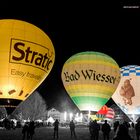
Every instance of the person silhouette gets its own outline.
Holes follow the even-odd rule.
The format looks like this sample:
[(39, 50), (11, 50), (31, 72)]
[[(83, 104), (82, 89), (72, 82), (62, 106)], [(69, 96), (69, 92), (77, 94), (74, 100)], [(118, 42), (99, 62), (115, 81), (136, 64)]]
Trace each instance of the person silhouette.
[(100, 125), (97, 123), (97, 120), (94, 120), (92, 125), (92, 129), (93, 133), (92, 131), (93, 135), (93, 140), (98, 140), (99, 136)]
[(105, 139), (109, 140), (109, 136), (111, 129), (110, 125), (108, 123), (106, 119), (105, 122), (102, 126), (102, 128), (103, 136), (104, 140), (107, 140)]
[(35, 132), (35, 125), (34, 121), (32, 121), (29, 123), (28, 132), (28, 139), (32, 139), (31, 140), (33, 139), (33, 136)]
[(133, 140), (130, 136), (128, 132), (128, 130), (124, 124), (120, 124), (119, 127), (117, 134), (113, 139), (114, 140)]
[(58, 140), (59, 135), (58, 132), (59, 126), (59, 122), (57, 118), (53, 124), (54, 128), (54, 135), (53, 136), (55, 140), (55, 136), (56, 136)]
[(71, 137), (74, 137), (72, 136), (76, 137), (75, 128), (75, 124), (73, 120), (71, 120), (69, 125), (71, 134)]
[(92, 132), (93, 128), (93, 122), (91, 118), (89, 122), (89, 126), (90, 138), (92, 140), (93, 138), (93, 130)]
[(100, 125), (97, 123), (97, 120), (91, 121), (93, 120), (90, 120), (89, 125), (90, 139), (93, 140), (98, 140), (99, 136)]
[(26, 122), (23, 127), (22, 130), (22, 135), (23, 133), (22, 140), (29, 139), (27, 138), (28, 136), (27, 137), (28, 131), (28, 127), (29, 127), (27, 122)]

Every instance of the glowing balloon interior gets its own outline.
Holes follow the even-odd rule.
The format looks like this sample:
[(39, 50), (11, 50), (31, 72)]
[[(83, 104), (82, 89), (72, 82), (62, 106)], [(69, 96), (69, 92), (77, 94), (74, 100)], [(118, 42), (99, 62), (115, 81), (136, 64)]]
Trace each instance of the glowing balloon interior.
[(97, 112), (110, 98), (115, 91), (118, 84), (120, 80), (120, 72), (119, 67), (115, 60), (113, 59), (109, 56), (103, 53), (97, 52), (83, 52), (76, 54), (69, 58), (65, 63), (62, 70), (62, 74), (61, 75), (64, 86), (67, 92), (73, 101), (81, 111), (90, 111)]
[(118, 87), (112, 97), (112, 98), (115, 102), (128, 117), (134, 122), (137, 120), (140, 115), (140, 66), (134, 65), (129, 65), (121, 68), (121, 80), (118, 86)]
[(20, 102), (25, 100), (43, 81), (47, 76), (53, 67), (55, 56), (54, 48), (52, 43), (48, 36), (40, 29), (37, 27), (31, 24), (24, 21), (11, 19), (4, 19), (0, 21), (0, 61), (1, 65), (0, 66), (0, 107), (4, 106), (5, 107), (11, 112), (10, 110), (14, 109)]

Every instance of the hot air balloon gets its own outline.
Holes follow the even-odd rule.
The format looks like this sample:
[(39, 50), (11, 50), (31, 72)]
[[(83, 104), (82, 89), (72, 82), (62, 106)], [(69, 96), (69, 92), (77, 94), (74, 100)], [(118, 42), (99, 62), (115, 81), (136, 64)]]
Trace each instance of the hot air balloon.
[(7, 110), (9, 115), (12, 112), (18, 104), (26, 99), (43, 81), (48, 75), (53, 67), (55, 56), (54, 48), (52, 43), (47, 34), (40, 29), (34, 25), (30, 23), (24, 21), (13, 19), (4, 19), (0, 20), (0, 107), (5, 107)]
[(133, 123), (134, 122), (140, 117), (140, 66), (134, 65), (130, 65), (122, 67), (120, 71), (121, 71), (121, 79), (119, 84), (115, 92), (112, 97), (112, 98), (115, 102), (121, 109), (130, 119)]
[(81, 112), (86, 113), (91, 112), (91, 114), (95, 114), (110, 98), (115, 91), (117, 87), (120, 80), (120, 72), (119, 67), (115, 60), (109, 56), (103, 53), (90, 51), (86, 51), (88, 52), (84, 52), (78, 53), (70, 57), (64, 64), (61, 75), (63, 83), (64, 86), (68, 94), (72, 100), (74, 102)]
[(105, 115), (105, 118), (112, 119), (114, 119), (115, 115), (115, 113), (113, 109), (112, 108), (108, 108), (108, 109)]
[(104, 118), (108, 111), (108, 107), (105, 105), (103, 105), (100, 110), (96, 113), (97, 118), (101, 119), (102, 120)]

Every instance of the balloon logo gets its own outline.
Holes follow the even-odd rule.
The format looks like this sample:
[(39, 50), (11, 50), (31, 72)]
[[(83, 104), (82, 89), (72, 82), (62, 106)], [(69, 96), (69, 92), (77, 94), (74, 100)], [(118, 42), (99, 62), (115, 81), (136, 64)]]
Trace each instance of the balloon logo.
[(115, 102), (128, 117), (134, 122), (138, 119), (140, 112), (140, 80), (140, 66), (134, 65), (129, 65), (121, 68), (121, 79), (117, 89), (116, 90), (112, 97), (112, 98)]
[(76, 104), (80, 111), (90, 111), (94, 113), (98, 111), (110, 98), (115, 91), (117, 87), (120, 80), (120, 72), (119, 67), (115, 60), (113, 59), (109, 56), (103, 53), (89, 51), (91, 52), (82, 52), (74, 55), (69, 58), (65, 63), (63, 67), (61, 75), (64, 87), (72, 100)]
[(55, 55), (54, 48), (52, 43), (48, 36), (40, 29), (37, 27), (31, 24), (24, 21), (11, 19), (4, 19), (0, 21), (0, 64), (1, 62), (0, 69), (0, 107), (6, 107), (7, 110), (9, 114), (10, 114), (19, 103), (27, 98), (43, 81), (48, 75), (52, 68), (54, 63)]

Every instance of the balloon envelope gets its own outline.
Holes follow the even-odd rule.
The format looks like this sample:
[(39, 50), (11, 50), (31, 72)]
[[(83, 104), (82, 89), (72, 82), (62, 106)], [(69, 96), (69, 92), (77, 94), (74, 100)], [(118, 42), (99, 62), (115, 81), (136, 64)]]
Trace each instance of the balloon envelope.
[(47, 76), (51, 70), (54, 63), (54, 59), (55, 55), (54, 48), (52, 43), (48, 36), (40, 29), (37, 27), (31, 24), (24, 21), (12, 19), (4, 19), (0, 21), (0, 64), (1, 62), (0, 69), (0, 107), (6, 107), (7, 110), (10, 114), (12, 111), (20, 102), (25, 100), (43, 81)]
[(115, 92), (112, 97), (112, 98), (115, 102), (128, 117), (134, 122), (137, 120), (140, 115), (140, 66), (134, 65), (129, 65), (121, 68), (121, 79), (119, 84)]
[(81, 111), (90, 111), (97, 112), (110, 98), (115, 91), (118, 84), (120, 80), (120, 74), (119, 67), (115, 60), (109, 56), (103, 53), (97, 52), (93, 52), (89, 51), (91, 52), (82, 52), (74, 55), (67, 60), (64, 65), (62, 71), (61, 77), (65, 88), (70, 97), (77, 106)]

